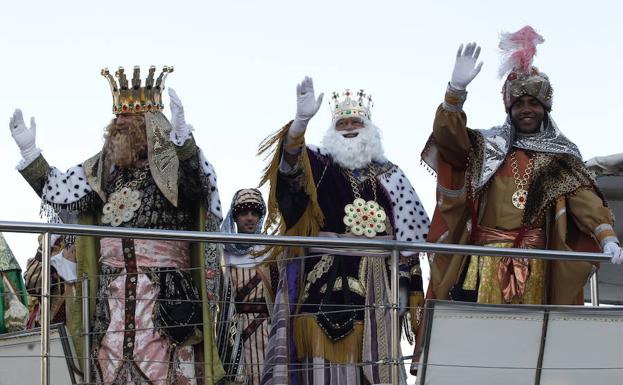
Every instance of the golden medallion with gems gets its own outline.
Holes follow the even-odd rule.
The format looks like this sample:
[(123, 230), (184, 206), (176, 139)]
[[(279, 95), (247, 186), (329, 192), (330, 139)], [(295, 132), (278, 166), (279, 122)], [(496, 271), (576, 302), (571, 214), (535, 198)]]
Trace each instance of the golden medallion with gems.
[(520, 176), (518, 163), (516, 157), (516, 151), (514, 151), (510, 154), (511, 162), (511, 169), (517, 189), (513, 194), (511, 200), (514, 207), (521, 210), (525, 209), (528, 193), (526, 189), (529, 186), (534, 166), (534, 159), (530, 156), (529, 160), (524, 171), (523, 176)]
[(520, 190), (515, 191), (513, 195), (512, 196), (512, 203), (516, 208), (521, 210), (525, 209), (525, 205), (527, 200), (527, 191), (523, 189), (518, 189)]
[(344, 170), (353, 191), (354, 200), (351, 204), (347, 204), (344, 208), (345, 215), (342, 222), (346, 225), (346, 232), (358, 236), (364, 235), (365, 237), (372, 238), (386, 230), (385, 220), (387, 219), (387, 215), (383, 207), (376, 201), (377, 197), (376, 192), (377, 187), (376, 180), (376, 174), (371, 163), (368, 167), (368, 176), (361, 184), (368, 180), (370, 181), (372, 191), (374, 196), (372, 200), (367, 201), (362, 198), (359, 189), (359, 184), (351, 170)]
[(344, 208), (345, 215), (343, 221), (351, 233), (358, 236), (363, 235), (369, 238), (375, 237), (377, 233), (381, 233), (386, 230), (385, 221), (387, 217), (383, 208), (376, 202), (372, 200), (366, 202), (363, 198), (356, 198), (352, 204), (348, 204)]
[(108, 223), (112, 226), (116, 227), (132, 219), (136, 210), (140, 207), (140, 192), (127, 187), (125, 187), (120, 190), (116, 191), (110, 195), (108, 202), (104, 205), (103, 210), (102, 223)]

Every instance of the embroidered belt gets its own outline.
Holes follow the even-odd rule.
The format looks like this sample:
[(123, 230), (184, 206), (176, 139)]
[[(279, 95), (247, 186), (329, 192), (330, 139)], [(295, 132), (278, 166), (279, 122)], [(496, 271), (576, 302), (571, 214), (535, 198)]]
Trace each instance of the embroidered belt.
[[(517, 257), (515, 258), (506, 256), (501, 258), (497, 271), (497, 275), (503, 295), (506, 301), (509, 302), (516, 296), (523, 297), (525, 292), (526, 284), (530, 274), (529, 267), (529, 258), (523, 257)], [(517, 246), (518, 248), (533, 249), (541, 249), (545, 247), (545, 233), (543, 228), (528, 229), (522, 230), (503, 230), (480, 226), (476, 243), (479, 245), (485, 245), (493, 243), (508, 243), (513, 244), (519, 239)]]
[(242, 337), (243, 341), (247, 341), (251, 335), (253, 335), (262, 324), (267, 318), (269, 316), (268, 313), (263, 313), (258, 316), (260, 317), (255, 319), (244, 329), (242, 333)]
[(126, 329), (124, 333), (123, 353), (124, 359), (133, 360), (135, 340), (135, 312), (136, 308), (137, 272), (137, 268), (134, 239), (122, 239), (123, 253), (126, 272), (125, 281), (125, 292), (124, 321)]
[(245, 285), (238, 289), (235, 298), (235, 302), (242, 302), (251, 292), (254, 289), (261, 283), (261, 278), (259, 274), (255, 274)]
[[(137, 267), (174, 267), (182, 269), (186, 269), (190, 267), (189, 246), (189, 242), (183, 241), (166, 241), (154, 240), (134, 239), (133, 244)], [(121, 239), (104, 237), (100, 241), (100, 262), (116, 268), (121, 268), (125, 267), (125, 246)]]
[(235, 304), (236, 312), (242, 314), (268, 313), (268, 308), (266, 302), (264, 298), (260, 298), (255, 300), (242, 303), (236, 302)]

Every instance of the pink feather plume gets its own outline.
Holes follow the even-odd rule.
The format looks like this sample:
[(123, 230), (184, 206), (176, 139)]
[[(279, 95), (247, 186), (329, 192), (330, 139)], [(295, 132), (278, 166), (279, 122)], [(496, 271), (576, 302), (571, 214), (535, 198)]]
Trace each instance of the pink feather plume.
[(503, 77), (513, 70), (522, 73), (528, 73), (531, 71), (533, 59), (536, 54), (536, 45), (544, 42), (544, 38), (540, 35), (530, 26), (526, 26), (516, 32), (512, 33), (505, 32), (501, 34), (499, 46), (502, 56), (502, 62), (499, 69), (499, 76)]

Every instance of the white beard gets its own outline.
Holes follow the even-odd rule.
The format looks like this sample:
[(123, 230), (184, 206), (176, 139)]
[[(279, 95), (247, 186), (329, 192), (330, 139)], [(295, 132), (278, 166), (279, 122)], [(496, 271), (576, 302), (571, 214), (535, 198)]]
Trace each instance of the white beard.
[(355, 138), (347, 138), (342, 135), (346, 132), (337, 131), (334, 124), (331, 125), (324, 136), (321, 143), (324, 150), (330, 155), (337, 164), (345, 168), (352, 170), (363, 168), (373, 161), (381, 162), (385, 162), (384, 152), (381, 141), (380, 129), (369, 121), (366, 121), (363, 128), (348, 132), (351, 133), (359, 133)]

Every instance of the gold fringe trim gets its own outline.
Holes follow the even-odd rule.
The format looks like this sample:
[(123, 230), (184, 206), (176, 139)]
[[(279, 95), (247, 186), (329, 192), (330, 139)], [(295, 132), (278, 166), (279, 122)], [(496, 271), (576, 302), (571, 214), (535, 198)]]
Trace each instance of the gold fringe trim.
[(421, 322), (423, 307), (425, 303), (424, 294), (423, 292), (410, 292), (409, 295), (409, 310), (411, 318), (411, 329), (413, 333), (417, 333), (417, 329), (419, 328)]
[(293, 331), (295, 344), (297, 351), (297, 357), (301, 362), (306, 358), (318, 357), (323, 358), (330, 362), (343, 364), (348, 363), (360, 363), (362, 359), (363, 341), (363, 324), (359, 322), (355, 323), (354, 330), (348, 335), (342, 339), (336, 342), (331, 341), (317, 323), (313, 315), (298, 316), (294, 321)]
[[(262, 141), (258, 149), (258, 154), (266, 159), (272, 158), (263, 171), (263, 175), (258, 186), (260, 187), (269, 182), (270, 188), (265, 226), (265, 233), (272, 235), (303, 236), (317, 236), (324, 222), (324, 216), (317, 200), (317, 191), (311, 168), (311, 164), (306, 150), (304, 140), (300, 141), (303, 147), (300, 162), (304, 180), (304, 190), (309, 198), (308, 205), (297, 223), (290, 228), (286, 228), (286, 224), (279, 209), (277, 199), (277, 180), (284, 142), (292, 121), (273, 134)], [(269, 252), (267, 260), (273, 260), (284, 254), (284, 246), (269, 246), (263, 252)], [(303, 247), (288, 247), (287, 258), (303, 254)]]

